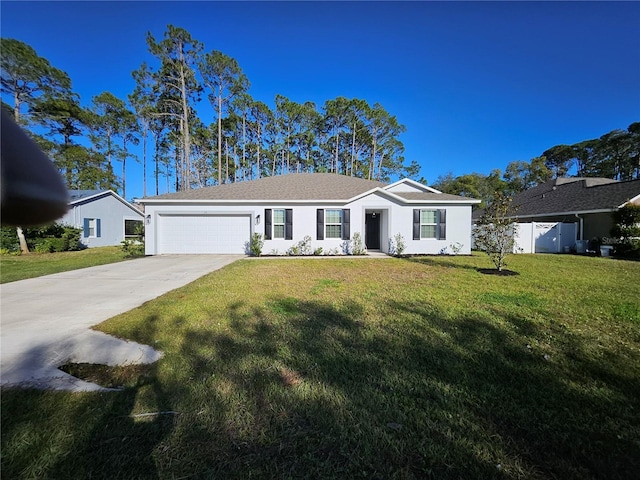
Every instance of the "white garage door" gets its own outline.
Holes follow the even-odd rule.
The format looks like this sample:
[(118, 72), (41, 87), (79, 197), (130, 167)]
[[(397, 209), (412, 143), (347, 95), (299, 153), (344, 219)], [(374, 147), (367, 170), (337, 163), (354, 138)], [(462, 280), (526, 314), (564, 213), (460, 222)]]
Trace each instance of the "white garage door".
[(250, 238), (250, 215), (161, 215), (158, 217), (157, 236), (158, 254), (184, 254), (245, 253), (245, 246)]

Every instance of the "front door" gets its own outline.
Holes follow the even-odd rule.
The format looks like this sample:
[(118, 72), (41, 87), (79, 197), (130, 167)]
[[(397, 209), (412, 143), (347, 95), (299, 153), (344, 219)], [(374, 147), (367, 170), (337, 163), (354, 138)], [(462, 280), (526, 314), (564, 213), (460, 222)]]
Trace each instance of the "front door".
[(380, 214), (376, 213), (366, 213), (365, 220), (365, 242), (367, 249), (374, 250), (380, 249)]

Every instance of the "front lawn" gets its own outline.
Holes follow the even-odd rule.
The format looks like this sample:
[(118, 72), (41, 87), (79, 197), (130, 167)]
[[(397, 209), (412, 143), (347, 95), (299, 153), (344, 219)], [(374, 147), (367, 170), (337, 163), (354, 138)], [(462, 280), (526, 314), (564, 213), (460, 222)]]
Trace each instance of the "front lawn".
[(97, 247), (78, 251), (40, 254), (34, 253), (26, 255), (0, 255), (0, 283), (5, 283), (83, 268), (118, 262), (126, 259), (121, 247), (115, 246)]
[(97, 378), (127, 387), (121, 393), (74, 393), (3, 390), (2, 395), (2, 474), (8, 478), (374, 478), (471, 478), (543, 479), (638, 478), (640, 458), (640, 263), (598, 258), (554, 255), (512, 256), (508, 266), (517, 276), (482, 275), (476, 269), (490, 266), (485, 256), (433, 257), (403, 259), (242, 260), (102, 324), (100, 330), (161, 348), (166, 356), (151, 368), (90, 369)]

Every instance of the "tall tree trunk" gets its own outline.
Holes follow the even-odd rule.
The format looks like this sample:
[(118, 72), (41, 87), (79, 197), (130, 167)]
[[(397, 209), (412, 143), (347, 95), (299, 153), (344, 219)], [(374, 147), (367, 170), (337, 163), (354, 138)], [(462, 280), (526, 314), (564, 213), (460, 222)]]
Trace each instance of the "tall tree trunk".
[(350, 175), (353, 176), (354, 168), (355, 147), (356, 133), (356, 124), (354, 123), (353, 133), (352, 144), (351, 161), (350, 170)]
[(273, 161), (272, 170), (272, 174), (270, 175), (274, 176), (276, 171), (277, 153), (278, 152), (274, 152)]
[[(287, 134), (287, 143), (286, 162), (286, 169), (285, 171), (287, 174), (290, 170), (290, 129), (288, 129)], [(284, 157), (283, 160), (284, 162)]]
[(221, 125), (222, 103), (222, 88), (223, 87), (219, 86), (217, 116), (218, 114), (218, 175), (218, 184), (222, 184), (222, 130)]
[(258, 119), (258, 131), (257, 152), (257, 167), (256, 178), (260, 179), (261, 175), (261, 163), (260, 159), (261, 149), (262, 136), (261, 127)]
[(123, 138), (123, 150), (122, 173), (122, 195), (126, 200), (126, 162), (128, 154), (127, 155), (126, 138), (126, 132)]
[(159, 195), (159, 157), (158, 146), (159, 136), (154, 140), (155, 146), (155, 153), (154, 157), (155, 167), (155, 195)]
[(20, 119), (20, 108), (21, 102), (17, 87), (18, 86), (14, 87), (14, 118), (17, 124), (19, 125)]
[(225, 137), (224, 142), (225, 164), (224, 179), (225, 183), (229, 183), (229, 143)]
[(384, 152), (381, 156), (381, 158), (378, 167), (377, 178), (376, 178), (379, 182), (381, 178), (381, 173), (384, 156)]
[(246, 113), (243, 113), (243, 137), (242, 158), (243, 178), (243, 182), (245, 179), (245, 170), (247, 166), (246, 161)]
[(147, 137), (148, 133), (146, 125), (143, 130), (143, 197), (147, 197)]
[(335, 174), (338, 172), (338, 161), (339, 141), (339, 132), (337, 128), (336, 129), (336, 137), (335, 152), (334, 165), (332, 165), (332, 168)]
[[(190, 157), (190, 142), (189, 119), (189, 108), (187, 94), (186, 82), (184, 73), (184, 69), (180, 68), (183, 118), (182, 126), (184, 145), (184, 149), (183, 153), (184, 161), (185, 177), (182, 182), (185, 190), (190, 188), (191, 180), (190, 176), (191, 172)], [(184, 65), (184, 58), (182, 55), (181, 61)]]
[(181, 168), (180, 162), (184, 160), (183, 159), (181, 160), (182, 155), (181, 152), (180, 153), (176, 147), (175, 151), (174, 158), (176, 174), (175, 184), (176, 192), (183, 190), (181, 189), (182, 185), (180, 185), (184, 182), (184, 178), (180, 179), (180, 175), (181, 176), (178, 172), (180, 172)]
[(26, 240), (24, 233), (21, 227), (17, 226), (19, 227), (16, 227), (16, 231), (19, 241), (21, 252), (24, 254), (28, 254), (30, 253)]
[(375, 159), (376, 155), (377, 143), (377, 132), (374, 132), (373, 137), (373, 145), (372, 156), (370, 164), (370, 166), (368, 174), (368, 179), (371, 180), (374, 178), (375, 165), (376, 161)]

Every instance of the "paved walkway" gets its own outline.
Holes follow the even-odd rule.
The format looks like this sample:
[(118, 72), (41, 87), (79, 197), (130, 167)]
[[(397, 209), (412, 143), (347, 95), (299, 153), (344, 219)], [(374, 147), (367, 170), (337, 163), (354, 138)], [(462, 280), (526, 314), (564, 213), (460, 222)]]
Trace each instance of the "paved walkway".
[(0, 383), (4, 386), (16, 385), (77, 391), (105, 390), (92, 383), (82, 381), (61, 371), (57, 367), (69, 362), (113, 365), (155, 362), (162, 354), (148, 346), (120, 340), (89, 328), (116, 315), (130, 310), (169, 291), (187, 284), (204, 275), (245, 257), (242, 255), (169, 255), (150, 257), (72, 271), (0, 285)]

